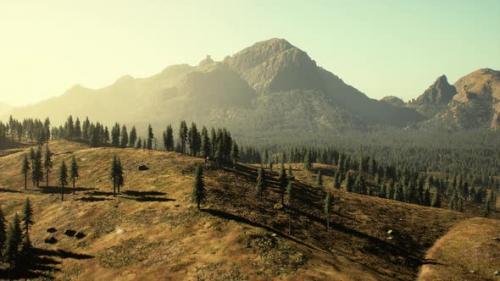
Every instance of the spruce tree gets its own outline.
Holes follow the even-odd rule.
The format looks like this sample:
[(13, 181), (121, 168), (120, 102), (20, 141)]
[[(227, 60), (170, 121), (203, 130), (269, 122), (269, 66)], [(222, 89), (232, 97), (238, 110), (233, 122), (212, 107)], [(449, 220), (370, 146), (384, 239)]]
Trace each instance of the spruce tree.
[(78, 164), (74, 155), (72, 158), (70, 170), (70, 178), (72, 182), (73, 192), (74, 194), (76, 186), (76, 181), (79, 177), (79, 169)]
[(21, 171), (24, 177), (24, 188), (26, 191), (27, 187), (27, 181), (28, 175), (30, 168), (30, 164), (28, 159), (28, 155), (25, 154), (23, 158), (22, 166)]
[(310, 170), (312, 169), (312, 163), (310, 157), (309, 152), (306, 152), (305, 156), (304, 157), (304, 169), (309, 171)]
[(142, 147), (142, 142), (141, 138), (138, 138), (138, 140), (136, 146), (137, 149), (141, 149)]
[(278, 179), (280, 190), (281, 200), (281, 204), (284, 205), (284, 197), (288, 181), (285, 169), (283, 164), (281, 164)]
[(321, 170), (319, 170), (317, 175), (316, 178), (316, 185), (321, 188), (323, 187), (323, 178)]
[(67, 184), (68, 174), (66, 165), (64, 161), (61, 164), (59, 172), (59, 182), (61, 189), (61, 201), (63, 201), (64, 197), (64, 189)]
[(121, 131), (121, 137), (120, 146), (123, 148), (128, 147), (129, 143), (129, 137), (127, 129), (128, 128), (124, 125), (123, 124)]
[(211, 149), (212, 147), (208, 133), (208, 131), (206, 127), (205, 126), (202, 128), (201, 137), (201, 150), (202, 156), (206, 158), (211, 156)]
[(206, 192), (204, 184), (203, 175), (203, 171), (201, 166), (197, 166), (195, 170), (195, 176), (193, 186), (192, 201), (197, 204), (197, 207), (199, 211), (201, 208), (201, 204), (205, 202), (206, 198)]
[(259, 168), (258, 170), (256, 182), (256, 193), (261, 199), (265, 188), (265, 176), (263, 168)]
[(232, 147), (231, 154), (231, 159), (234, 166), (236, 165), (239, 160), (239, 148), (237, 144), (235, 143), (234, 142)]
[(434, 193), (432, 198), (431, 205), (433, 207), (440, 208), (441, 206), (441, 196), (440, 191), (436, 189)]
[(49, 148), (49, 146), (47, 143), (45, 150), (43, 166), (44, 166), (46, 179), (46, 185), (48, 188), (49, 184), (49, 175), (53, 166), (52, 160), (51, 157), (51, 152)]
[(23, 213), (22, 218), (24, 230), (24, 235), (28, 237), (29, 237), (29, 230), (30, 226), (34, 224), (33, 217), (33, 212), (30, 200), (28, 197), (25, 201), (23, 208)]
[(137, 132), (135, 126), (133, 126), (130, 132), (128, 140), (129, 144), (129, 148), (130, 147), (134, 148), (136, 144), (137, 140)]
[(113, 156), (113, 157), (110, 174), (110, 177), (112, 181), (113, 185), (113, 196), (116, 196), (116, 192), (119, 180), (119, 168), (118, 159), (116, 155)]
[(116, 167), (117, 185), (117, 192), (120, 193), (121, 188), (124, 184), (124, 173), (122, 163), (121, 165), (121, 161), (118, 157)]
[[(111, 142), (112, 146), (117, 147), (121, 146), (120, 145), (120, 125), (117, 123), (116, 122), (111, 131)], [(97, 136), (97, 133), (96, 134)]]
[(430, 191), (427, 187), (424, 191), (423, 197), (422, 200), (422, 204), (425, 206), (431, 206), (431, 196)]
[(19, 217), (16, 213), (12, 222), (7, 232), (4, 249), (3, 250), (3, 258), (10, 266), (9, 270), (12, 271), (16, 268), (19, 254), (19, 249), (22, 239), (22, 233), (20, 225)]
[(153, 149), (153, 145), (154, 137), (153, 130), (151, 126), (152, 125), (148, 125), (148, 133), (147, 144), (147, 148), (148, 150), (152, 150)]
[(330, 213), (331, 213), (333, 197), (330, 192), (327, 192), (326, 195), (324, 202), (324, 212), (326, 221), (326, 225), (327, 231), (329, 230), (330, 226)]
[(179, 129), (179, 142), (181, 146), (181, 153), (184, 154), (186, 153), (186, 147), (188, 136), (188, 129), (187, 125), (185, 121), (181, 121)]
[(42, 159), (41, 153), (41, 149), (39, 146), (38, 148), (34, 153), (34, 157), (32, 167), (32, 179), (33, 183), (36, 187), (40, 187), (40, 183), (43, 179), (43, 171), (42, 162), (41, 157)]

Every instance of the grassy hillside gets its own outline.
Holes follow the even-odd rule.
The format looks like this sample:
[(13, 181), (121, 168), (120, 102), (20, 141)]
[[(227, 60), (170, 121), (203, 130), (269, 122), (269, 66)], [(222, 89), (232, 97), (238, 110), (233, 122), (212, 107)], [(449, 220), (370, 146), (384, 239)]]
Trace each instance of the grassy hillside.
[[(208, 201), (199, 213), (190, 201), (194, 167), (203, 161), (200, 159), (167, 152), (109, 148), (89, 148), (76, 143), (58, 141), (50, 143), (54, 156), (54, 167), (49, 188), (24, 190), (20, 167), (23, 151), (15, 151), (0, 158), (0, 204), (8, 219), (21, 210), (23, 200), (28, 197), (33, 201), (36, 221), (32, 233), (33, 244), (36, 248), (37, 266), (24, 276), (60, 280), (415, 280), (420, 265), (427, 262), (425, 252), (456, 223), (466, 218), (465, 214), (332, 190), (335, 199), (331, 230), (327, 232), (321, 208), (325, 190), (311, 185), (312, 175), (294, 166), (296, 194), (292, 210), (293, 223), (292, 234), (288, 234), (288, 209), (282, 209), (275, 179), (270, 180), (270, 186), (261, 200), (255, 196), (255, 167), (239, 166), (235, 168), (205, 170), (205, 180), (208, 191)], [(74, 154), (80, 165), (81, 175), (75, 194), (68, 193), (62, 203), (56, 186), (57, 168), (63, 159), (68, 163)], [(121, 195), (113, 198), (108, 172), (113, 155), (119, 155), (124, 166), (126, 183)], [(138, 171), (139, 165), (148, 165), (149, 171)], [(50, 245), (44, 241), (54, 237), (58, 242)], [(71, 230), (80, 233), (71, 237)]]

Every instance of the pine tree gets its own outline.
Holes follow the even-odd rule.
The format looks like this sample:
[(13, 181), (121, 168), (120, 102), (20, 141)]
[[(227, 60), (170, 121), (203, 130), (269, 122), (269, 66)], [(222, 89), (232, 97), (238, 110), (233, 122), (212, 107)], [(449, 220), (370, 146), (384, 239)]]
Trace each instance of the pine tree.
[(118, 193), (122, 192), (120, 190), (121, 188), (124, 184), (124, 176), (123, 167), (121, 163), (121, 161), (118, 157), (117, 162), (117, 167), (116, 165), (117, 172), (116, 170), (117, 178), (117, 191)]
[(278, 179), (280, 190), (281, 200), (281, 204), (284, 205), (284, 197), (288, 181), (288, 180), (285, 169), (283, 164), (281, 164), (280, 170), (279, 174)]
[(10, 267), (10, 271), (12, 271), (16, 268), (19, 254), (19, 249), (22, 239), (22, 233), (20, 225), (19, 217), (16, 213), (12, 222), (7, 232), (4, 249), (3, 250), (3, 256), (5, 261), (9, 263)]
[(49, 146), (47, 143), (44, 156), (44, 160), (43, 165), (45, 169), (46, 183), (47, 188), (49, 185), (49, 175), (53, 166), (53, 164), (51, 158), (51, 152), (49, 148)]
[(208, 133), (208, 131), (206, 127), (205, 126), (202, 128), (201, 137), (201, 152), (203, 157), (211, 157), (211, 153), (212, 153), (211, 149), (212, 147)]
[(400, 201), (404, 201), (404, 193), (402, 185), (400, 183), (396, 183), (394, 194), (394, 200)]
[(123, 172), (121, 167), (121, 163), (116, 155), (114, 155), (113, 158), (112, 162), (110, 175), (113, 185), (113, 196), (116, 196), (117, 191), (121, 182), (122, 180), (123, 182)]
[(65, 162), (63, 161), (61, 164), (59, 172), (59, 181), (61, 188), (61, 201), (63, 201), (64, 197), (64, 189), (67, 184), (67, 180), (68, 176), (67, 169)]
[(153, 130), (151, 126), (152, 125), (148, 125), (148, 133), (147, 144), (147, 148), (148, 150), (152, 150), (153, 148), (153, 143), (154, 137)]
[(111, 131), (111, 145), (115, 147), (119, 147), (120, 145), (120, 125), (117, 123), (116, 122)]
[(181, 121), (179, 129), (179, 142), (181, 146), (181, 153), (184, 154), (186, 153), (186, 147), (188, 135), (188, 129), (187, 125), (185, 121)]
[(431, 196), (430, 191), (427, 187), (424, 191), (422, 202), (423, 205), (427, 206), (431, 206)]
[(304, 169), (309, 171), (310, 170), (312, 169), (312, 163), (310, 157), (309, 152), (306, 152), (305, 156), (304, 157)]
[(142, 147), (142, 142), (141, 138), (138, 138), (138, 140), (136, 146), (137, 149), (141, 149)]
[(70, 170), (70, 178), (72, 182), (73, 190), (73, 194), (75, 191), (76, 185), (76, 181), (79, 177), (79, 169), (78, 164), (74, 155), (72, 158)]
[(340, 189), (341, 185), (341, 173), (338, 169), (335, 174), (334, 180), (333, 183), (333, 187), (336, 189)]
[(330, 192), (327, 192), (326, 195), (324, 202), (324, 212), (326, 220), (326, 225), (327, 231), (329, 230), (330, 226), (330, 213), (331, 213), (333, 197)]
[(256, 182), (256, 193), (261, 199), (265, 188), (265, 176), (264, 171), (261, 167), (260, 169), (259, 167)]
[(199, 211), (201, 209), (200, 205), (205, 202), (206, 198), (206, 191), (204, 185), (203, 175), (203, 171), (201, 166), (197, 166), (195, 170), (195, 176), (193, 186), (192, 201), (197, 204), (197, 207)]
[(37, 187), (39, 187), (40, 183), (43, 179), (43, 172), (41, 156), (41, 149), (39, 146), (38, 148), (34, 153), (32, 167), (32, 178), (33, 184)]
[(28, 155), (25, 154), (23, 158), (22, 166), (21, 171), (24, 177), (24, 188), (26, 191), (27, 187), (27, 181), (28, 175), (30, 168), (30, 164), (28, 159)]
[(128, 137), (129, 145), (129, 146), (133, 148), (134, 147), (135, 147), (137, 139), (137, 132), (135, 126), (133, 126), (129, 134), (129, 139)]
[(121, 139), (120, 146), (123, 148), (128, 147), (129, 143), (129, 137), (127, 129), (128, 128), (124, 125), (123, 124), (121, 131)]
[(323, 179), (321, 170), (319, 170), (317, 175), (316, 178), (316, 185), (321, 188), (323, 187)]
[(234, 166), (236, 165), (239, 160), (239, 148), (237, 144), (235, 143), (234, 142), (232, 147), (231, 154), (231, 158)]
[(24, 230), (24, 235), (29, 237), (29, 230), (30, 226), (34, 224), (33, 217), (33, 212), (29, 198), (28, 197), (25, 201), (23, 208), (23, 214), (22, 218)]
[(440, 190), (436, 190), (434, 194), (433, 195), (431, 203), (432, 208), (433, 207), (440, 208), (441, 206), (441, 195), (439, 191)]

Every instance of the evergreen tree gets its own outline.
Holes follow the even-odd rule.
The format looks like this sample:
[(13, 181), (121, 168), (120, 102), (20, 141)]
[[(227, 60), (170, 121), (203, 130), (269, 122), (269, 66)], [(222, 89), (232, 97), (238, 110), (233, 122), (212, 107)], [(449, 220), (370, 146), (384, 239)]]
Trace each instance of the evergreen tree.
[(127, 129), (128, 128), (124, 125), (123, 124), (121, 131), (121, 141), (120, 146), (123, 148), (128, 147), (129, 143), (129, 137)]
[(23, 216), (22, 218), (24, 230), (24, 235), (29, 237), (29, 230), (30, 226), (34, 224), (33, 217), (33, 212), (29, 198), (28, 197), (25, 201), (23, 208)]
[(310, 170), (312, 169), (312, 163), (311, 161), (309, 152), (306, 152), (305, 156), (304, 157), (304, 169), (309, 171)]
[(46, 183), (47, 188), (49, 185), (49, 175), (53, 166), (53, 164), (51, 158), (51, 152), (49, 148), (49, 145), (47, 144), (45, 149), (44, 160), (43, 165), (45, 169)]
[(124, 185), (124, 181), (123, 168), (120, 159), (115, 155), (113, 158), (112, 162), (110, 175), (113, 185), (113, 196), (116, 196), (117, 191), (119, 194), (120, 190), (120, 187)]
[(341, 185), (341, 174), (339, 170), (337, 170), (334, 177), (333, 186), (336, 189), (340, 189)]
[(33, 184), (37, 187), (39, 187), (40, 183), (43, 179), (43, 172), (41, 156), (41, 149), (39, 146), (38, 148), (34, 153), (34, 157), (32, 165), (32, 178)]
[(361, 173), (358, 173), (356, 180), (354, 184), (354, 192), (361, 194), (367, 194), (367, 189), (365, 180)]
[(74, 155), (72, 158), (70, 170), (70, 178), (72, 182), (73, 189), (73, 193), (74, 193), (76, 186), (76, 181), (79, 177), (79, 169), (78, 164)]
[(433, 207), (440, 208), (441, 206), (441, 195), (439, 191), (440, 190), (436, 190), (433, 195), (431, 203), (432, 208)]
[(67, 180), (68, 176), (67, 169), (65, 162), (63, 161), (61, 164), (59, 172), (59, 181), (61, 188), (61, 201), (63, 201), (64, 197), (64, 189), (67, 184)]
[(190, 153), (193, 157), (194, 156), (198, 155), (201, 147), (201, 138), (196, 125), (195, 123), (192, 123), (188, 133), (188, 141)]
[(206, 198), (206, 191), (204, 185), (203, 175), (203, 171), (201, 166), (197, 166), (195, 170), (195, 176), (194, 180), (193, 187), (192, 201), (197, 204), (198, 211), (199, 210), (201, 209), (200, 205), (205, 202)]
[(19, 217), (16, 213), (12, 222), (7, 232), (4, 249), (3, 250), (3, 256), (5, 261), (9, 263), (10, 267), (10, 271), (12, 271), (16, 268), (19, 254), (19, 249), (22, 239), (22, 233), (20, 225)]
[(142, 142), (141, 138), (138, 138), (138, 140), (136, 146), (137, 149), (141, 149), (142, 147)]
[(323, 187), (323, 179), (321, 170), (319, 170), (317, 175), (316, 178), (316, 185), (321, 188)]
[(188, 129), (187, 125), (185, 121), (181, 121), (179, 131), (179, 142), (181, 146), (181, 153), (184, 154), (186, 153), (186, 148), (188, 136)]
[(173, 151), (174, 149), (174, 148), (173, 129), (172, 129), (171, 125), (168, 125), (164, 133), (163, 134), (163, 138), (164, 146), (166, 151)]
[[(116, 122), (111, 131), (111, 145), (115, 147), (119, 147), (120, 145), (120, 125), (117, 123)], [(96, 131), (95, 136), (96, 134), (96, 138), (98, 138), (97, 133)]]
[(80, 140), (82, 137), (82, 132), (81, 123), (78, 117), (75, 122), (74, 131), (74, 138), (78, 140)]
[(147, 148), (148, 150), (152, 150), (153, 149), (153, 145), (154, 137), (153, 130), (151, 126), (152, 125), (148, 125), (148, 133), (147, 144)]
[(402, 185), (400, 183), (396, 183), (394, 194), (394, 200), (400, 201), (404, 201), (404, 193)]
[(27, 181), (28, 175), (30, 168), (30, 164), (28, 159), (28, 155), (25, 154), (23, 158), (22, 167), (21, 171), (24, 177), (24, 188), (26, 191), (27, 187)]
[(327, 192), (326, 195), (324, 202), (324, 212), (326, 220), (326, 225), (327, 231), (329, 230), (330, 226), (330, 215), (332, 207), (333, 195), (332, 196), (330, 192)]
[(128, 137), (129, 145), (131, 148), (135, 147), (137, 140), (137, 132), (135, 126), (133, 126), (129, 134), (129, 139)]
[(256, 192), (259, 197), (262, 198), (263, 193), (265, 189), (265, 176), (264, 171), (261, 167), (260, 169), (259, 167), (256, 182)]
[(121, 161), (118, 157), (117, 164), (117, 192), (119, 193), (121, 192), (121, 188), (124, 184), (124, 176), (123, 167), (121, 163)]
[(205, 126), (202, 128), (201, 135), (201, 153), (203, 157), (210, 157), (211, 155), (211, 146), (210, 139), (209, 137), (207, 128)]
[(347, 172), (345, 181), (346, 191), (349, 192), (353, 192), (354, 180), (351, 172)]
[(288, 182), (288, 180), (285, 169), (283, 164), (281, 164), (280, 170), (279, 174), (278, 179), (280, 190), (281, 200), (281, 204), (284, 205), (284, 197), (286, 189)]
[(431, 197), (430, 190), (426, 188), (424, 191), (422, 202), (423, 205), (427, 206), (431, 206)]
[(239, 155), (239, 148), (237, 144), (235, 143), (234, 142), (232, 147), (231, 154), (231, 158), (234, 166), (235, 165), (236, 165), (238, 161), (240, 156)]

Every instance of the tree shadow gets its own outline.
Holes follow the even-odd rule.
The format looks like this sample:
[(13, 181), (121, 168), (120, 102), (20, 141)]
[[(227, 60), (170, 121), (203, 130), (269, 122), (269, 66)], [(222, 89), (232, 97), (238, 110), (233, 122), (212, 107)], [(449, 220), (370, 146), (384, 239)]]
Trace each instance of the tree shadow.
[(38, 248), (32, 248), (28, 257), (23, 257), (19, 262), (18, 267), (14, 270), (10, 271), (7, 269), (0, 269), (0, 279), (4, 280), (41, 279), (53, 280), (53, 274), (60, 271), (58, 267), (61, 263), (60, 259), (68, 259), (85, 260), (94, 258), (92, 255), (82, 254), (59, 249), (55, 250), (51, 250)]
[(86, 197), (82, 197), (76, 200), (86, 202), (95, 202), (108, 201), (112, 199), (107, 198), (97, 197), (91, 196), (84, 196)]
[(175, 201), (177, 200), (165, 197), (163, 197), (167, 194), (163, 192), (153, 191), (143, 191), (131, 190), (127, 190), (121, 193), (120, 197), (131, 200), (134, 200), (138, 202), (166, 202)]
[[(44, 187), (40, 187), (39, 190), (41, 193), (48, 194), (61, 194), (61, 187), (59, 186), (42, 186)], [(64, 190), (64, 194), (72, 194), (73, 192), (77, 192), (86, 191), (95, 190), (95, 188), (90, 188), (80, 187), (72, 188), (71, 186), (69, 187), (65, 187)]]
[(5, 188), (1, 188), (0, 186), (0, 192), (11, 193), (22, 193), (21, 191), (12, 189)]

